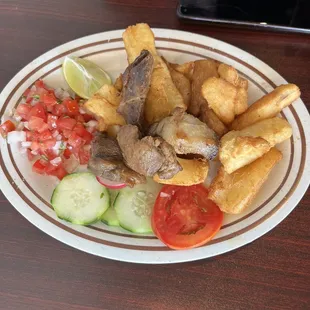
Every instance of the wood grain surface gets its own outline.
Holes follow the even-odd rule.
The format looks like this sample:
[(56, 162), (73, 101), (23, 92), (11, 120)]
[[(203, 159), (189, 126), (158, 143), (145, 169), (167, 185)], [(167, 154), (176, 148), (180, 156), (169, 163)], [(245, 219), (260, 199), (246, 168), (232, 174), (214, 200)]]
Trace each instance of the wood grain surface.
[[(310, 195), (309, 190), (296, 209), (280, 224), (270, 232), (256, 241), (242, 248), (218, 257), (191, 263), (155, 266), (123, 263), (96, 257), (76, 250), (46, 235), (21, 216), (0, 192), (0, 310), (52, 310), (139, 309), (301, 309), (310, 309)], [(310, 36), (305, 35), (265, 32), (182, 23), (176, 17), (176, 0), (29, 0), (0, 0), (0, 90), (24, 66), (41, 54), (58, 45), (83, 36), (103, 31), (123, 28), (131, 24), (143, 21), (154, 27), (180, 29), (207, 35), (228, 42), (253, 54), (271, 66), (289, 81), (300, 86), (304, 102), (310, 107)]]

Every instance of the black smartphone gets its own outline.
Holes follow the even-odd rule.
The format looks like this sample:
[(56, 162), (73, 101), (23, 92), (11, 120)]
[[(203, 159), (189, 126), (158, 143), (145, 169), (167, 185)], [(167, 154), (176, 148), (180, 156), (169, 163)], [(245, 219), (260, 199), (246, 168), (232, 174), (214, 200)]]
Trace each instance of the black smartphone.
[(301, 32), (310, 34), (310, 0), (180, 0), (177, 10), (177, 15), (182, 19), (194, 21), (208, 22), (260, 28), (264, 28), (276, 30)]

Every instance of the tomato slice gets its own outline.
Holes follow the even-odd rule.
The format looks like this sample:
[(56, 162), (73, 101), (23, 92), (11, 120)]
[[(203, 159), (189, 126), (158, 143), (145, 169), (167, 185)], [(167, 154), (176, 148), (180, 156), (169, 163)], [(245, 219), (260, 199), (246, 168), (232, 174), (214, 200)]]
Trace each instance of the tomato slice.
[(221, 227), (223, 219), (223, 213), (215, 203), (208, 199), (208, 190), (202, 185), (196, 185), (187, 187), (167, 185), (163, 187), (156, 200), (152, 216), (152, 225), (155, 235), (164, 243), (169, 247), (173, 249), (187, 249), (200, 246), (211, 240)]
[(1, 134), (3, 138), (5, 138), (9, 132), (14, 131), (16, 127), (15, 128), (15, 124), (12, 121), (8, 120), (4, 122), (0, 127), (0, 134)]

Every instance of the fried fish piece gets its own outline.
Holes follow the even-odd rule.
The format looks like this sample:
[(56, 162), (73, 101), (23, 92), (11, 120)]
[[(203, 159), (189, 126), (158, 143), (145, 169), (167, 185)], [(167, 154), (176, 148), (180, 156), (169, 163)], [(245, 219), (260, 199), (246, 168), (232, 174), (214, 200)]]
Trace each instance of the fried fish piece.
[(219, 77), (218, 70), (218, 62), (210, 59), (201, 60), (195, 61), (195, 63), (192, 78), (192, 97), (190, 106), (188, 108), (189, 113), (193, 114), (194, 116), (198, 116), (203, 105), (206, 105), (206, 101), (201, 92), (203, 83), (209, 78), (214, 77)]
[(282, 158), (282, 153), (275, 148), (271, 148), (267, 153), (250, 164), (229, 174), (221, 166), (217, 175), (211, 184), (209, 190), (209, 198), (217, 204), (224, 213), (236, 214), (240, 213), (246, 209), (254, 199), (265, 181), (266, 181), (272, 169)]
[(85, 102), (84, 107), (86, 110), (97, 118), (99, 123), (98, 127), (101, 132), (107, 130), (108, 126), (113, 125), (124, 125), (125, 121), (123, 117), (116, 111), (120, 103), (120, 94), (114, 86), (106, 84), (99, 89), (90, 99)]
[(279, 86), (270, 93), (264, 96), (260, 99), (254, 103), (242, 114), (237, 117), (232, 124), (231, 128), (235, 130), (240, 130), (250, 125), (258, 122), (265, 119), (271, 118), (275, 116), (280, 113), (282, 109), (290, 105), (294, 101), (300, 97), (300, 90), (297, 85), (291, 84), (288, 84)]
[(209, 165), (207, 160), (203, 159), (186, 159), (178, 158), (178, 163), (182, 166), (183, 170), (177, 173), (176, 175), (169, 179), (160, 179), (157, 173), (153, 178), (153, 180), (158, 183), (165, 184), (183, 186), (189, 186), (203, 183), (207, 177), (209, 169)]

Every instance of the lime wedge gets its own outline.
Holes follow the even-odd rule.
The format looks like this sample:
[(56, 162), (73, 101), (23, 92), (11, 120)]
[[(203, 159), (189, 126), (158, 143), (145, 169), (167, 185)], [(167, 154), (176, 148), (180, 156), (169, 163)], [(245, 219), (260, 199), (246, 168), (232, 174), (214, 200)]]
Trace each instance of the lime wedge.
[(88, 99), (105, 84), (111, 84), (111, 79), (107, 73), (102, 69), (98, 66), (92, 62), (88, 60), (76, 57), (71, 57), (67, 56), (64, 61), (62, 66), (65, 79), (68, 84), (73, 91), (79, 96), (85, 99)]

